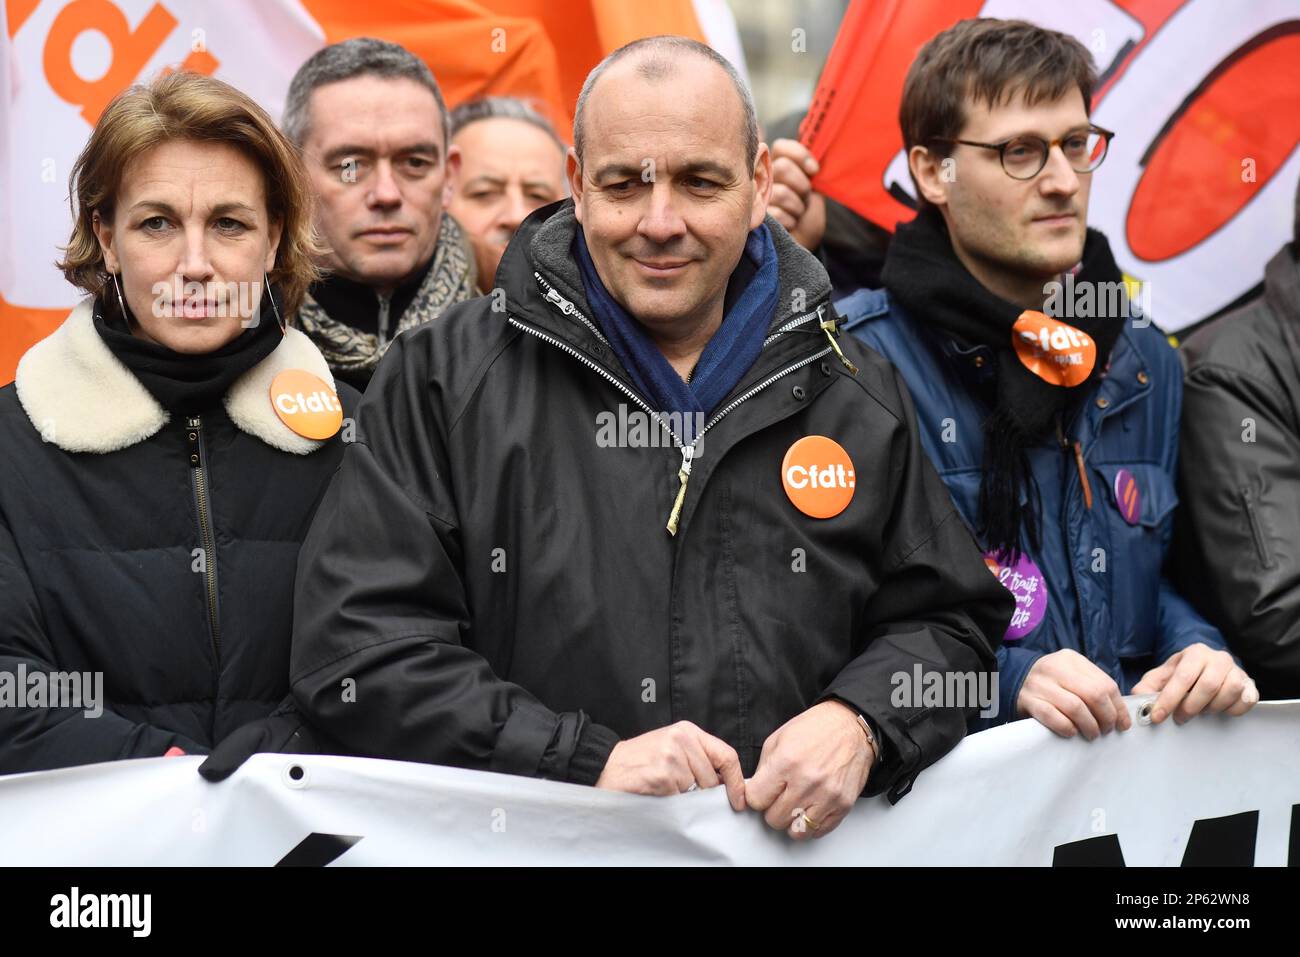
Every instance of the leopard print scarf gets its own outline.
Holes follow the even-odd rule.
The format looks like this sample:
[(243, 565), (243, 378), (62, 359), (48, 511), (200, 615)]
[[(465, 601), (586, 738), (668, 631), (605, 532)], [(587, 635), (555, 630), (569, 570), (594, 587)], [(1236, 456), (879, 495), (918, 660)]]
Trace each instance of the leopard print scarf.
[(402, 332), (435, 319), (450, 306), (479, 296), (474, 258), (463, 229), (452, 216), (444, 212), (432, 264), (410, 305), (397, 320), (390, 337), (381, 345), (376, 335), (361, 331), (327, 314), (323, 307), (308, 293), (293, 321), (317, 346), (334, 372), (349, 380), (368, 379), (394, 338)]

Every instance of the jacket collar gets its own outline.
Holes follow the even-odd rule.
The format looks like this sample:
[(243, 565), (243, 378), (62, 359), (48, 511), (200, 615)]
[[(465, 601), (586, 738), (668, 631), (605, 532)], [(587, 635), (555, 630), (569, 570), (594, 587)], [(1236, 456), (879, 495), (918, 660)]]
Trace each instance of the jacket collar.
[[(627, 378), (595, 327), (577, 266), (569, 250), (578, 225), (570, 198), (535, 210), (519, 228), (503, 256), (496, 283), (504, 291), (509, 310)], [(778, 258), (778, 305), (770, 327), (772, 331), (793, 318), (829, 306), (831, 283), (819, 260), (796, 243), (771, 216), (766, 217)], [(786, 335), (766, 349), (742, 381), (742, 387), (773, 364), (807, 350), (814, 340), (811, 335)], [(572, 306), (564, 309), (551, 305), (537, 274)], [(814, 333), (824, 346), (826, 339), (815, 321), (804, 325), (801, 333)], [(586, 316), (590, 326), (573, 312)]]
[[(46, 440), (67, 452), (109, 453), (135, 445), (156, 434), (169, 420), (169, 414), (106, 345), (93, 327), (92, 299), (81, 302), (52, 334), (29, 349), (18, 364), (15, 381), (16, 395), (32, 423)], [(233, 383), (224, 397), (225, 410), (238, 429), (284, 452), (306, 455), (324, 444), (295, 434), (275, 414), (269, 395), (271, 381), (281, 371), (297, 368), (313, 373), (334, 388), (334, 380), (323, 357), (306, 335), (291, 327), (274, 351)]]
[[(311, 297), (328, 316), (361, 331), (377, 335), (379, 331), (379, 310), (385, 298), (378, 293), (375, 287), (336, 274), (332, 274), (313, 284), (309, 291)], [(431, 269), (435, 258), (436, 248), (426, 261), (401, 283), (396, 286), (388, 297), (390, 327), (394, 328), (415, 299)]]
[[(538, 272), (563, 295), (586, 313), (590, 312), (583, 289), (579, 272), (570, 250), (575, 230), (579, 227), (573, 209), (573, 200), (567, 199), (535, 211), (521, 226), (503, 257), (502, 266), (510, 280), (524, 279), (531, 292), (539, 291), (533, 273)], [(817, 258), (795, 242), (769, 215), (765, 220), (771, 231), (779, 267), (780, 306), (773, 320), (773, 327), (791, 318), (791, 303), (806, 305), (799, 312), (812, 310), (828, 298), (831, 290), (829, 278)], [(515, 296), (510, 288), (506, 293), (513, 300)]]

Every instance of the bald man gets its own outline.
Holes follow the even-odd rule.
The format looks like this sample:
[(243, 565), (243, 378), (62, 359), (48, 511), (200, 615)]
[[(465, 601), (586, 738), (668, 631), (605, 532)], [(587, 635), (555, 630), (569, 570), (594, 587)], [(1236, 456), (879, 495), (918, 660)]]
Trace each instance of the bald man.
[(641, 40), (613, 53), (590, 74), (580, 95), (567, 173), (572, 199), (538, 209), (520, 227), (497, 269), (495, 294), (450, 309), (440, 321), (396, 339), (358, 411), (357, 433), (300, 554), (292, 663), (292, 692), (308, 724), (350, 753), (541, 777), (658, 796), (721, 785), (737, 814), (752, 809), (796, 841), (830, 833), (864, 793), (901, 798), (921, 771), (956, 745), (982, 701), (899, 695), (900, 682), (929, 671), (987, 688), (1013, 603), (986, 567), (919, 443), (910, 400), (891, 366), (837, 332), (825, 270), (766, 213), (773, 178), (749, 93), (731, 66), (708, 47), (679, 37)]

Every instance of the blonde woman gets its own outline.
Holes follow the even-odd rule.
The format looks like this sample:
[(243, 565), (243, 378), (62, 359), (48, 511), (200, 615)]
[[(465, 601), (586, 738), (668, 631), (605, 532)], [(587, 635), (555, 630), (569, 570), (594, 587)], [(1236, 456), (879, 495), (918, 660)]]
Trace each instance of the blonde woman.
[(103, 113), (73, 170), (70, 188), (75, 226), (59, 269), (88, 295), (53, 334), (30, 349), (19, 364), (15, 383), (0, 390), (0, 440), (7, 462), (0, 484), (0, 774), (171, 753), (206, 753), (235, 729), (268, 716), (286, 695), (293, 584), (298, 548), (340, 456), (355, 392), (335, 383), (321, 354), (301, 332), (285, 326), (315, 275), (310, 195), (296, 150), (252, 99), (218, 80), (180, 71), (120, 94)]

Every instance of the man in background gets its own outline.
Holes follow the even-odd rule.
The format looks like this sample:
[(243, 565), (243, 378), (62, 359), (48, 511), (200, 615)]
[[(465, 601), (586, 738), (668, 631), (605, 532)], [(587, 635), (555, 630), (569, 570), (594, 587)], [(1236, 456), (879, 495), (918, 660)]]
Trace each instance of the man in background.
[(323, 263), (328, 277), (312, 286), (296, 322), (321, 350), (335, 376), (364, 391), (380, 359), (396, 335), (436, 318), (450, 305), (477, 296), (474, 261), (461, 227), (443, 210), (444, 188), (454, 183), (460, 158), (450, 142), (447, 110), (435, 77), (420, 59), (397, 44), (359, 37), (321, 49), (301, 66), (291, 82), (282, 126), (301, 150), (317, 199), (317, 228), (330, 249)]
[(451, 145), (460, 155), (460, 172), (454, 184), (449, 184), (447, 208), (465, 230), (473, 246), (480, 292), (491, 291), (497, 267), (506, 246), (519, 226), (531, 211), (565, 197), (564, 173), (566, 146), (548, 120), (524, 100), (508, 97), (491, 97), (468, 101), (451, 112)]
[(1292, 241), (1281, 248), (1265, 267), (1263, 293), (1190, 337), (1182, 348), (1186, 369), (1180, 479), (1183, 511), (1176, 535), (1177, 572), (1197, 604), (1226, 635), (1231, 649), (1239, 655), (1258, 683), (1263, 697), (1300, 698), (1300, 264), (1300, 197), (1298, 193)]

